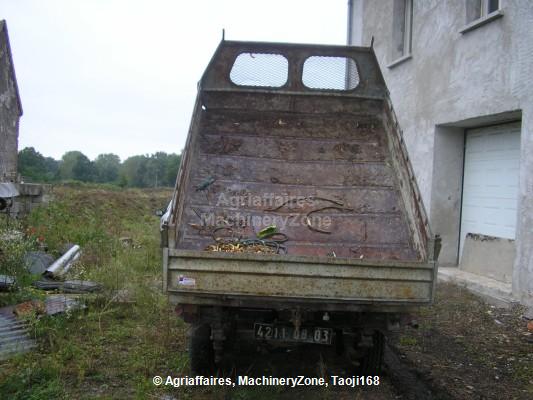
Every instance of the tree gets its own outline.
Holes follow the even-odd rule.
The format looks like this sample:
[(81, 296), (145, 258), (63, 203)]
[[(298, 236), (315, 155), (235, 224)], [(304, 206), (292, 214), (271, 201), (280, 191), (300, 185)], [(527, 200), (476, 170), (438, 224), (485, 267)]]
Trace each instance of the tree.
[(168, 156), (166, 168), (165, 181), (166, 186), (174, 186), (179, 168), (181, 160), (181, 155), (173, 153)]
[(48, 182), (56, 181), (58, 179), (59, 169), (59, 161), (58, 161), (51, 157), (46, 157), (45, 160), (45, 169), (46, 173), (45, 180)]
[(93, 182), (95, 176), (94, 165), (84, 154), (78, 151), (69, 151), (64, 154), (59, 168), (59, 177), (64, 180), (72, 179), (87, 182)]
[(147, 181), (146, 177), (148, 157), (144, 155), (138, 155), (127, 158), (123, 163), (121, 168), (121, 172), (122, 180), (127, 182), (127, 186), (143, 187), (147, 187)]
[(46, 158), (32, 147), (27, 147), (18, 152), (18, 165), (19, 171), (23, 177), (35, 182), (50, 182), (57, 179), (58, 161), (57, 161), (50, 157), (46, 157)]
[(170, 154), (163, 152), (158, 152), (152, 155), (132, 156), (125, 160), (121, 168), (121, 184), (129, 186), (144, 187), (150, 187), (173, 186), (175, 182), (176, 177), (180, 162), (181, 156), (174, 153)]
[(110, 183), (117, 182), (119, 177), (120, 163), (120, 159), (118, 155), (110, 153), (98, 155), (94, 162), (94, 167), (96, 175), (96, 181), (103, 183), (103, 182)]
[(152, 154), (131, 156), (121, 163), (119, 156), (112, 153), (99, 154), (92, 163), (81, 151), (70, 151), (65, 153), (60, 162), (50, 157), (45, 157), (31, 146), (19, 151), (19, 170), (22, 175), (33, 181), (51, 182), (70, 179), (86, 182), (113, 183), (123, 187), (151, 187), (174, 186), (182, 155), (174, 153), (158, 152)]

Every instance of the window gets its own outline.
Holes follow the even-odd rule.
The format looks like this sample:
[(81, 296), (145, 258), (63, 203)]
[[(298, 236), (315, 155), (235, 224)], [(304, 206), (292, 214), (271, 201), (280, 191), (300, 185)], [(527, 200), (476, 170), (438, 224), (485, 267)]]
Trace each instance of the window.
[(462, 28), (459, 32), (463, 34), (467, 33), (502, 17), (504, 12), (500, 8), (500, 0), (466, 0), (466, 26)]
[(393, 9), (393, 27), (392, 32), (393, 36), (392, 41), (392, 51), (391, 58), (393, 62), (396, 60), (408, 57), (411, 53), (412, 31), (412, 27), (413, 5), (412, 0), (394, 0)]
[(467, 19), (466, 23), (469, 23), (478, 19), (485, 17), (490, 14), (496, 11), (500, 8), (499, 0), (466, 0), (466, 15)]
[(242, 53), (237, 56), (230, 72), (230, 80), (237, 85), (242, 86), (275, 87), (282, 87), (287, 82), (288, 76), (288, 60), (283, 56), (279, 54), (259, 53)]
[(487, 0), (482, 2), (485, 3), (486, 13), (487, 14), (489, 14), (499, 9), (499, 0)]
[(359, 83), (359, 77), (356, 63), (353, 59), (345, 57), (319, 56), (311, 56), (304, 61), (302, 76), (302, 81), (305, 86), (311, 89), (338, 90), (352, 90), (356, 88)]

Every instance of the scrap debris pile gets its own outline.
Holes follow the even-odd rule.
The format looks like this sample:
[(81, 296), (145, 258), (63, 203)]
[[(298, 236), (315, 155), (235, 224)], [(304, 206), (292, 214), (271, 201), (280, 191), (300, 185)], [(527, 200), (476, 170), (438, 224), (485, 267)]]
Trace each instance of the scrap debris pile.
[(205, 249), (206, 251), (217, 252), (240, 253), (255, 253), (272, 254), (276, 254), (276, 250), (272, 247), (259, 243), (255, 244), (239, 242), (235, 243), (219, 243), (207, 246)]
[[(96, 292), (102, 289), (102, 285), (98, 283), (84, 280), (66, 280), (65, 278), (69, 270), (79, 259), (81, 255), (81, 249), (79, 245), (69, 245), (58, 259), (54, 259), (49, 253), (42, 251), (28, 251), (24, 256), (24, 263), (28, 273), (35, 275), (40, 275), (40, 279), (33, 282), (32, 286), (38, 289), (46, 291), (54, 290), (66, 293), (79, 293), (79, 294)], [(10, 291), (17, 289), (17, 284), (15, 276), (5, 275), (0, 275), (0, 290)]]
[[(216, 244), (208, 245), (204, 251), (235, 253), (250, 253), (273, 254), (286, 253), (286, 248), (281, 244), (288, 240), (287, 235), (277, 232), (276, 225), (272, 225), (258, 232), (257, 238), (247, 238), (235, 237), (232, 228), (220, 227), (215, 229), (212, 234)], [(221, 237), (217, 237), (216, 233), (221, 231), (227, 231), (228, 236)]]
[[(87, 308), (82, 295), (95, 292), (101, 290), (102, 286), (98, 283), (79, 280), (65, 280), (68, 272), (81, 257), (81, 248), (77, 245), (68, 245), (61, 256), (57, 259), (47, 252), (42, 250), (20, 252), (20, 259), (13, 257), (17, 262), (7, 266), (16, 265), (16, 269), (6, 269), (13, 275), (0, 275), (0, 291), (13, 292), (20, 291), (22, 280), (19, 275), (32, 280), (37, 276), (40, 278), (32, 283), (32, 287), (48, 292), (37, 299), (32, 295), (33, 299), (17, 304), (12, 304), (10, 297), (2, 297), (2, 306), (0, 310), (0, 360), (8, 359), (18, 354), (27, 352), (37, 347), (36, 341), (32, 337), (31, 328), (27, 318), (38, 318)], [(12, 231), (7, 235), (2, 235), (3, 245), (0, 249), (0, 269), (6, 266), (5, 260), (6, 248), (11, 249), (22, 240), (23, 234), (19, 231)], [(48, 291), (59, 291), (63, 294), (52, 294)], [(27, 278), (24, 274), (28, 274)]]

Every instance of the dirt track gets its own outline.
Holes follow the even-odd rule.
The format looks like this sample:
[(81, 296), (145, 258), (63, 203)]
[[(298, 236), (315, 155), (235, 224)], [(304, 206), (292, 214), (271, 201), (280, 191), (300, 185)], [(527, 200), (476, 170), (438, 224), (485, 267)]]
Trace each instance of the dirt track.
[[(394, 399), (525, 399), (533, 398), (533, 351), (532, 335), (527, 332), (520, 307), (510, 310), (495, 309), (464, 290), (453, 285), (445, 284), (439, 286), (435, 305), (419, 313), (419, 329), (404, 328), (399, 332), (388, 336), (384, 370), (380, 374), (380, 386), (351, 388), (331, 385), (326, 389), (318, 387), (281, 388), (269, 393), (277, 398), (304, 399), (371, 399), (381, 400)], [(226, 360), (226, 369), (231, 375), (268, 376), (290, 376), (301, 375), (313, 377), (352, 376), (352, 369), (349, 363), (336, 355), (332, 349), (327, 347), (315, 348), (303, 346), (290, 351), (282, 350), (262, 354), (253, 349), (242, 349), (230, 355), (231, 361)], [(229, 398), (242, 398), (229, 394)]]
[[(410, 399), (418, 400), (429, 399), (451, 399), (446, 393), (437, 388), (433, 388), (418, 376), (415, 371), (410, 369), (403, 364), (398, 354), (387, 347), (384, 370), (379, 376), (379, 385), (351, 387), (347, 385), (342, 385), (339, 378), (335, 380), (338, 385), (334, 385), (334, 377), (348, 378), (352, 377), (352, 368), (348, 362), (334, 354), (329, 348), (315, 348), (304, 346), (289, 351), (280, 350), (262, 354), (250, 348), (246, 349), (242, 348), (238, 351), (230, 354), (231, 361), (226, 360), (225, 373), (230, 376), (237, 382), (238, 376), (262, 377), (294, 377), (300, 375), (307, 377), (324, 377), (329, 383), (327, 388), (318, 386), (308, 387), (301, 386), (294, 388), (270, 388), (277, 398), (298, 399), (351, 399), (356, 398), (375, 400)], [(229, 398), (233, 398), (230, 391)]]

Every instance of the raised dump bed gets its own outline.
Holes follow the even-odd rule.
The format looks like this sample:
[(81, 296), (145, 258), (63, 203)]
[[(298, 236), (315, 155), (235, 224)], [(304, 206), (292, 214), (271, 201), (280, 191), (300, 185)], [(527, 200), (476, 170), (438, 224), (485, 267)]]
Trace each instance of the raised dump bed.
[[(371, 48), (222, 41), (199, 83), (199, 91), (174, 195), (164, 226), (164, 289), (184, 314), (207, 315), (213, 330), (218, 317), (208, 307), (236, 314), (244, 307), (278, 313), (288, 309), (294, 312), (350, 311), (403, 312), (432, 302), (436, 276), (435, 245), (402, 137), (376, 58)], [(273, 254), (206, 251), (221, 243), (234, 245), (253, 242), (265, 228), (274, 225), (276, 234), (268, 238)]]

